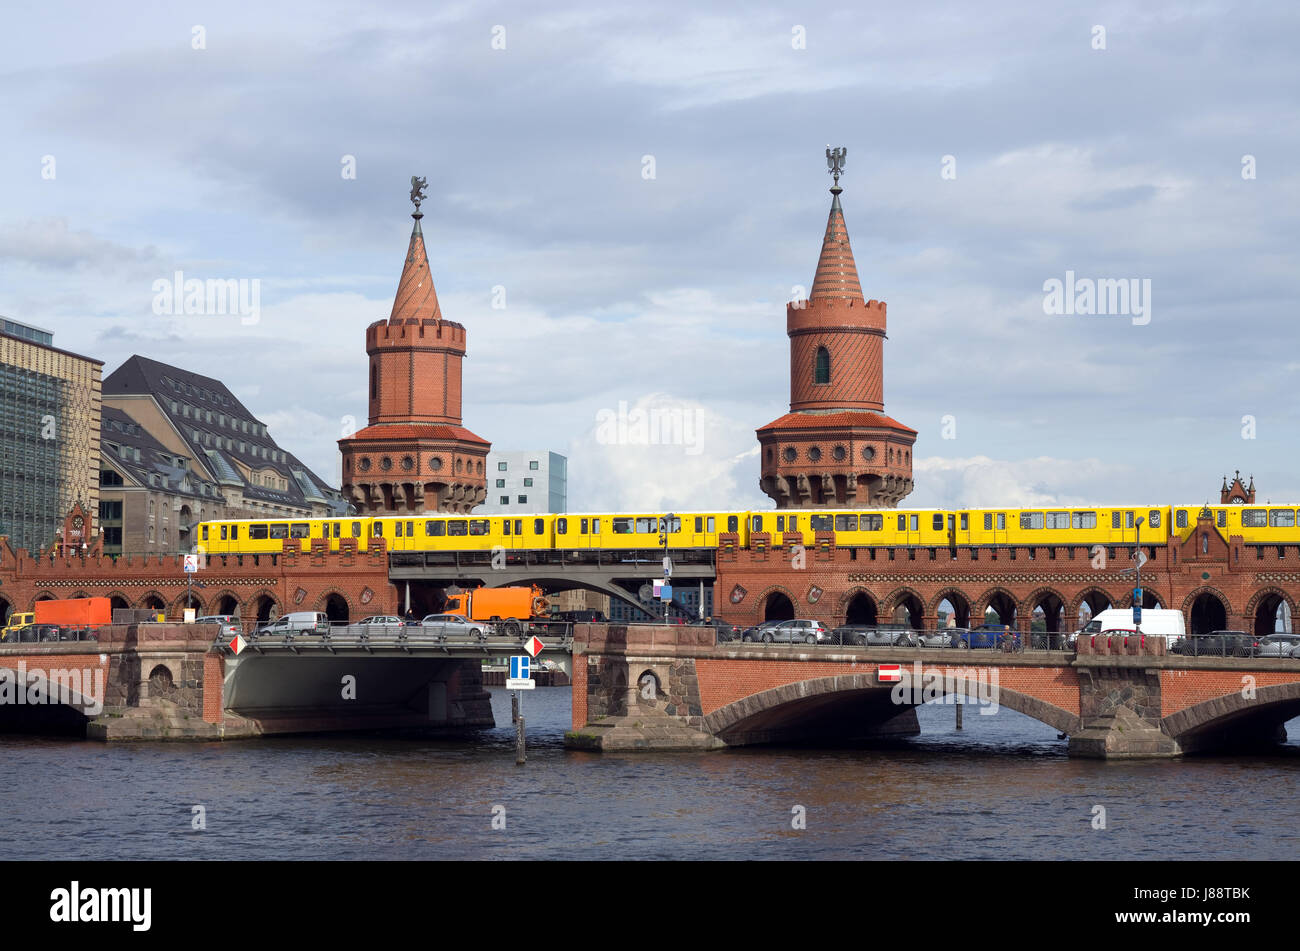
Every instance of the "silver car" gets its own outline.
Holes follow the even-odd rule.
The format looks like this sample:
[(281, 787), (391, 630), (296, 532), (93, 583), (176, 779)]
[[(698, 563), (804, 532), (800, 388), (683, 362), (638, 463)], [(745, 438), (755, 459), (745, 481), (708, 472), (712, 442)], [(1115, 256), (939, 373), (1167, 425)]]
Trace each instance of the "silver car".
[(1284, 658), (1297, 656), (1296, 651), (1300, 646), (1300, 635), (1294, 634), (1274, 633), (1260, 639), (1256, 656), (1263, 657), (1280, 657)]
[(830, 634), (821, 622), (813, 620), (796, 619), (784, 621), (763, 630), (760, 636), (763, 642), (804, 643), (810, 644), (830, 643)]
[(945, 648), (954, 646), (960, 633), (963, 629), (949, 628), (932, 631), (921, 631), (913, 632), (913, 636), (918, 647), (931, 648)]
[(459, 615), (447, 614), (426, 615), (419, 624), (423, 632), (435, 634), (438, 638), (457, 640), (483, 640), (485, 636), (485, 626), (479, 622), (471, 622)]

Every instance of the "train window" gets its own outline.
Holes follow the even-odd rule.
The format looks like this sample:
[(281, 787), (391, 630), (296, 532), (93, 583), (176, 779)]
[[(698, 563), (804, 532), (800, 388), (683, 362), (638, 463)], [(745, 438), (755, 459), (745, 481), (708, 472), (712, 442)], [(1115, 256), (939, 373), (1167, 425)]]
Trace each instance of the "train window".
[(395, 524), (395, 529), (394, 534), (397, 539), (403, 537), (403, 525), (401, 521), (397, 521)]
[(659, 531), (659, 518), (640, 517), (635, 519), (635, 529), (637, 533), (653, 533)]
[(222, 525), (220, 531), (220, 537), (223, 542), (227, 540), (228, 531), (227, 526)]
[(706, 524), (706, 533), (713, 533), (715, 530), (715, 518), (711, 516), (707, 517)]
[[(694, 520), (694, 531), (700, 534), (703, 530), (703, 517), (696, 516)], [(779, 518), (777, 522), (781, 522)]]
[(932, 530), (938, 531), (943, 529), (943, 514), (936, 514), (932, 516)]
[(289, 527), (285, 524), (269, 524), (269, 537), (272, 539), (285, 539), (289, 537)]
[(557, 534), (562, 535), (567, 534), (567, 518), (557, 518), (555, 525)]
[(472, 536), (481, 536), (489, 534), (490, 530), (490, 521), (487, 519), (475, 519), (469, 521), (469, 534)]
[(457, 519), (447, 521), (447, 536), (465, 537), (468, 533), (468, 521)]
[(834, 518), (834, 527), (836, 531), (858, 531), (858, 515), (836, 515)]
[(906, 531), (906, 515), (901, 514), (897, 516), (897, 531)]
[(1291, 509), (1269, 509), (1271, 527), (1294, 527), (1295, 523), (1295, 511)]
[(352, 538), (360, 538), (362, 533), (361, 530), (361, 523), (358, 521), (352, 521)]
[(248, 536), (250, 540), (262, 540), (268, 538), (268, 526), (265, 524), (254, 524), (249, 526), (249, 534)]
[(1022, 512), (1019, 517), (1019, 526), (1022, 530), (1035, 529), (1042, 529), (1044, 526), (1044, 513), (1040, 512)]
[(914, 532), (918, 531), (918, 524), (919, 516), (914, 514), (909, 517), (910, 525), (910, 531)]
[(426, 533), (431, 536), (436, 537), (443, 537), (447, 533), (445, 520), (431, 520), (426, 523)]
[(231, 525), (231, 540), (238, 540), (239, 536), (239, 526), (235, 525)]
[(1161, 524), (1161, 514), (1159, 510), (1150, 510), (1148, 513), (1148, 525), (1153, 528), (1159, 528)]
[(1265, 527), (1267, 524), (1267, 513), (1265, 509), (1243, 509), (1241, 517), (1241, 523), (1243, 527)]
[(1074, 529), (1095, 529), (1097, 524), (1097, 517), (1095, 512), (1073, 512), (1071, 524)]
[(948, 531), (951, 532), (955, 530), (955, 521), (954, 516), (950, 514), (947, 517)]
[(1125, 514), (1125, 528), (1134, 528), (1134, 511), (1127, 511)]
[(1050, 529), (1068, 529), (1070, 526), (1070, 512), (1046, 512), (1046, 527)]
[(826, 531), (831, 529), (833, 523), (831, 516), (821, 515), (810, 515), (810, 522), (813, 531)]
[(1179, 510), (1175, 513), (1176, 521), (1176, 527), (1181, 529), (1188, 527), (1188, 515), (1187, 510)]
[(967, 513), (962, 513), (959, 518), (960, 528), (961, 531), (967, 531), (969, 522)]
[(511, 523), (510, 519), (502, 519), (502, 531), (503, 535), (508, 536), (511, 534)]
[(310, 523), (293, 523), (290, 527), (290, 533), (289, 537), (296, 539), (306, 538), (310, 537)]
[(668, 532), (673, 533), (677, 533), (681, 532), (681, 520), (679, 516), (674, 516), (666, 520), (668, 524)]
[(1121, 526), (1121, 512), (1116, 511), (1112, 513), (1112, 520), (1111, 529), (1119, 529)]
[(788, 530), (792, 532), (797, 531), (798, 516), (792, 515), (788, 517)]
[(633, 520), (630, 518), (622, 517), (612, 519), (612, 531), (616, 534), (630, 534), (633, 530)]
[(377, 519), (372, 524), (372, 534), (376, 537), (383, 537), (383, 523)]
[(534, 518), (534, 535), (541, 535), (545, 533), (545, 520), (541, 518)]
[(411, 519), (406, 522), (406, 533), (408, 537), (414, 537), (414, 523)]
[(208, 540), (208, 528), (205, 524), (201, 529), (201, 535), (203, 540)]
[(986, 531), (992, 530), (993, 522), (992, 517), (992, 513), (985, 513), (983, 517), (984, 529)]
[(883, 528), (883, 516), (878, 514), (861, 515), (860, 522), (860, 529), (864, 531), (881, 531)]
[(739, 520), (737, 515), (731, 515), (727, 517), (727, 532), (734, 532), (738, 531)]
[(341, 537), (341, 523), (336, 521), (333, 524), (332, 532), (333, 538), (337, 539)]
[(762, 517), (756, 515), (751, 517), (751, 531), (758, 532), (762, 532)]
[(1217, 521), (1216, 523), (1218, 527), (1226, 527), (1226, 510), (1219, 510), (1217, 513)]
[(997, 530), (1006, 530), (1006, 513), (997, 513)]
[(588, 534), (588, 518), (580, 518), (580, 534), (584, 535)]
[(523, 534), (522, 523), (522, 519), (514, 519), (514, 534), (518, 536)]

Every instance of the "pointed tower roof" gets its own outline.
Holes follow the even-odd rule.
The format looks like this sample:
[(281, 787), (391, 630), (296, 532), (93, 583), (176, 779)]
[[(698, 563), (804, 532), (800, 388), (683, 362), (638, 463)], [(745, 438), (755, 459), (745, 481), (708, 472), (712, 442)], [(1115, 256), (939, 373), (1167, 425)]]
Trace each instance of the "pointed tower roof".
[(809, 299), (839, 298), (860, 301), (864, 300), (839, 198), (842, 188), (837, 184), (830, 189), (833, 198), (816, 273)]
[(441, 320), (442, 316), (430, 272), (420, 220), (423, 216), (418, 209), (412, 216), (415, 220), (408, 250), (390, 318), (388, 323), (396, 323), (411, 320)]

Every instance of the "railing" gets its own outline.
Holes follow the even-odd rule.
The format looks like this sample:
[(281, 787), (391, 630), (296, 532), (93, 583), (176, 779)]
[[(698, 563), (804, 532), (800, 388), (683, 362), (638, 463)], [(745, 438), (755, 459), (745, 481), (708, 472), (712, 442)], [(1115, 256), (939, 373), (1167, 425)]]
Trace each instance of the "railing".
[[(639, 575), (646, 569), (658, 576), (665, 554), (664, 549), (625, 550), (617, 549), (499, 550), (389, 552), (390, 567), (462, 568), (466, 567), (507, 568), (523, 568), (541, 566), (580, 567), (609, 567), (634, 569)], [(714, 568), (716, 549), (667, 549), (667, 555), (672, 558), (675, 568), (690, 566)]]
[[(546, 649), (571, 650), (573, 641), (572, 624), (567, 622), (535, 621), (527, 624), (521, 636), (513, 637), (499, 632), (498, 627), (489, 622), (473, 622), (468, 626), (482, 631), (477, 637), (465, 631), (450, 630), (436, 623), (362, 624), (335, 622), (319, 632), (308, 630), (285, 632), (253, 632), (243, 635), (248, 647), (258, 652), (269, 649), (327, 651), (340, 649), (391, 650), (472, 649), (498, 653), (522, 651), (524, 642), (533, 636), (542, 638)], [(223, 635), (215, 640), (214, 647), (230, 651), (229, 636)]]
[(825, 631), (823, 637), (810, 644), (805, 633), (792, 633), (771, 629), (747, 628), (738, 635), (725, 631), (719, 636), (719, 643), (740, 641), (771, 644), (802, 643), (809, 647), (823, 647), (988, 650), (1010, 653), (1020, 653), (1027, 650), (1041, 651), (1074, 652), (1074, 645), (1071, 636), (1063, 633), (1032, 632), (1027, 639), (1019, 632), (968, 630), (961, 629), (909, 630), (864, 627), (860, 629), (839, 629)]

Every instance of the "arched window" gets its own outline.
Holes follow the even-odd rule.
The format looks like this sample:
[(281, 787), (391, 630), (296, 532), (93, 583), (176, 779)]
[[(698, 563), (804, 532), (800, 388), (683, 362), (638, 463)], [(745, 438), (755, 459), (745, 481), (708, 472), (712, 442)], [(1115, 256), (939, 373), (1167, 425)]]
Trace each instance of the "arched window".
[(823, 347), (819, 347), (816, 353), (815, 360), (815, 384), (829, 384), (830, 380), (830, 357), (827, 348)]
[(377, 361), (372, 361), (370, 379), (371, 398), (374, 399), (378, 397), (378, 366)]

